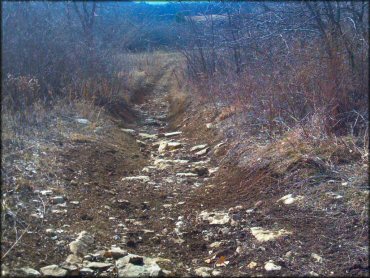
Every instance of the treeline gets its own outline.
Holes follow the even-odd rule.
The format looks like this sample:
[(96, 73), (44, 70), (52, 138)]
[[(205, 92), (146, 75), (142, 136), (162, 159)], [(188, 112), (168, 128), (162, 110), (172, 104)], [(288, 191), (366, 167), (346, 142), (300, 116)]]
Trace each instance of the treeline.
[(313, 118), (319, 118), (325, 132), (355, 133), (367, 126), (368, 114), (367, 104), (368, 98), (368, 1), (281, 2), (240, 2), (236, 1), (192, 2), (185, 1), (159, 5), (131, 2), (2, 2), (3, 13), (2, 28), (2, 68), (5, 105), (19, 109), (36, 99), (48, 102), (59, 96), (85, 91), (81, 87), (88, 79), (108, 85), (115, 81), (113, 72), (125, 65), (117, 65), (117, 55), (131, 52), (180, 51), (186, 59), (188, 80), (198, 94), (212, 99), (216, 106), (229, 105), (248, 112), (257, 127), (267, 127), (270, 131), (285, 129), (297, 124), (301, 125)]
[[(30, 102), (25, 100), (21, 101), (22, 97), (50, 99), (51, 95), (65, 94), (64, 89), (71, 84), (77, 84), (80, 79), (110, 77), (115, 67), (117, 54), (159, 50), (173, 50), (179, 45), (184, 45), (186, 38), (179, 36), (178, 19), (182, 10), (187, 14), (195, 14), (203, 10), (209, 9), (209, 4), (195, 3), (176, 3), (165, 5), (151, 5), (143, 3), (127, 2), (41, 2), (37, 1), (23, 2), (4, 2), (2, 4), (2, 60), (3, 86), (8, 86), (5, 92), (5, 103), (11, 102), (16, 109), (22, 107), (21, 103)], [(15, 89), (19, 84), (33, 78), (37, 81), (37, 88), (30, 93)]]

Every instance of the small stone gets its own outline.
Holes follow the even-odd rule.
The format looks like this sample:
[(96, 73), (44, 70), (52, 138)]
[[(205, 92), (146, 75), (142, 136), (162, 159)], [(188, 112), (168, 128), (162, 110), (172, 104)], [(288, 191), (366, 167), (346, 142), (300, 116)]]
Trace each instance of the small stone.
[(263, 203), (261, 200), (259, 201), (257, 201), (254, 206), (256, 207), (254, 208), (256, 208), (260, 207)]
[(250, 269), (253, 269), (257, 267), (258, 264), (256, 262), (253, 261), (251, 262), (246, 266)]
[(158, 152), (161, 153), (165, 152), (165, 151), (167, 148), (168, 143), (164, 141), (160, 143), (158, 148)]
[(172, 277), (173, 276), (171, 271), (165, 270), (163, 269), (162, 271), (165, 277)]
[(135, 135), (136, 131), (132, 129), (124, 129), (122, 128), (121, 130), (126, 133), (127, 133), (131, 135)]
[(206, 126), (207, 129), (213, 129), (215, 126), (211, 123), (207, 123)]
[(208, 152), (209, 148), (208, 147), (204, 149), (195, 153), (197, 156), (201, 156), (206, 154)]
[(277, 202), (282, 202), (287, 205), (293, 204), (294, 202), (304, 199), (304, 197), (303, 196), (299, 196), (293, 197), (293, 195), (291, 194), (287, 194), (289, 195), (286, 195), (279, 199)]
[(78, 266), (73, 264), (72, 264), (65, 263), (61, 265), (62, 268), (67, 270), (69, 278), (71, 276), (78, 276), (79, 274), (79, 268), (81, 265)]
[(288, 259), (292, 257), (293, 253), (292, 251), (288, 251), (284, 256), (284, 257), (288, 258)]
[(195, 268), (195, 273), (197, 276), (204, 277), (209, 277), (211, 276), (210, 273), (213, 269), (208, 267), (200, 267), (196, 269)]
[(183, 146), (182, 143), (178, 142), (168, 142), (167, 147), (169, 148), (167, 149), (173, 150), (181, 148)]
[(65, 262), (71, 264), (81, 264), (82, 262), (82, 258), (74, 254), (69, 254), (71, 255), (67, 255), (69, 256), (67, 257)]
[(148, 182), (150, 181), (150, 177), (148, 176), (133, 176), (131, 177), (126, 177), (122, 178), (122, 181), (137, 181)]
[(190, 151), (192, 152), (201, 150), (207, 147), (207, 144), (203, 144), (201, 145), (197, 145), (191, 148)]
[(277, 238), (291, 234), (291, 232), (281, 229), (277, 231), (273, 231), (261, 228), (262, 227), (251, 227), (250, 230), (252, 234), (258, 241), (263, 242), (277, 239)]
[(67, 210), (65, 209), (63, 210), (53, 209), (52, 208), (51, 213), (58, 214), (66, 214), (67, 212)]
[(155, 134), (150, 134), (142, 133), (137, 134), (142, 138), (145, 139), (155, 139), (159, 137)]
[(17, 270), (17, 274), (19, 271), (19, 274), (23, 275), (23, 277), (34, 277), (42, 275), (36, 270), (32, 268), (26, 267), (23, 268), (20, 268), (18, 272)]
[(78, 236), (76, 240), (71, 242), (69, 245), (70, 249), (71, 252), (76, 255), (86, 255), (92, 247), (93, 242), (94, 244), (94, 240), (86, 231), (82, 231)]
[(194, 173), (176, 173), (176, 176), (181, 177), (197, 177), (198, 175)]
[(9, 276), (10, 271), (8, 266), (6, 265), (1, 265), (1, 277)]
[(213, 149), (218, 149), (222, 146), (226, 144), (225, 142), (221, 142), (219, 143), (213, 147), (215, 148)]
[(210, 247), (213, 248), (219, 248), (221, 246), (222, 242), (212, 242), (214, 243), (210, 244)]
[(94, 270), (85, 267), (85, 268), (80, 269), (80, 274), (83, 276), (89, 276), (93, 275), (94, 271)]
[(343, 197), (343, 196), (337, 193), (331, 192), (326, 192), (325, 194), (330, 197), (336, 199), (342, 199)]
[(176, 136), (182, 134), (182, 132), (180, 131), (175, 131), (177, 132), (173, 132), (165, 133), (164, 136), (167, 137), (171, 137)]
[(52, 203), (55, 204), (60, 204), (64, 203), (64, 197), (62, 196), (56, 196), (52, 198), (51, 199)]
[(103, 261), (104, 259), (105, 250), (102, 250), (97, 252), (93, 254), (92, 253), (93, 261)]
[(91, 122), (89, 120), (81, 118), (76, 119), (77, 122), (81, 124), (88, 124)]
[(180, 245), (184, 243), (186, 241), (181, 238), (171, 238), (172, 241), (177, 244), (181, 244)]
[(272, 260), (271, 260), (267, 262), (266, 262), (264, 267), (266, 271), (276, 271), (281, 270), (281, 266), (277, 265), (276, 266)]
[(143, 229), (142, 232), (143, 230), (144, 234), (153, 234), (156, 232), (153, 230)]
[(209, 168), (208, 173), (209, 171), (209, 175), (211, 175), (215, 173), (219, 170), (219, 167), (215, 167), (213, 168)]
[(71, 180), (70, 183), (70, 185), (74, 186), (78, 185), (78, 181), (76, 180)]
[(62, 268), (57, 265), (50, 265), (48, 266), (42, 267), (40, 270), (41, 274), (45, 276), (54, 277), (63, 277), (67, 275), (67, 270)]
[(86, 266), (87, 268), (94, 269), (100, 269), (98, 270), (106, 269), (112, 266), (114, 264), (109, 263), (99, 262), (89, 262)]
[(48, 196), (53, 194), (53, 191), (51, 190), (44, 190), (40, 191), (40, 194), (44, 196)]
[(106, 252), (105, 252), (104, 256), (107, 257), (111, 257), (115, 259), (118, 259), (127, 255), (128, 255), (127, 251), (124, 250), (118, 247), (114, 247), (112, 248)]
[(50, 228), (45, 230), (46, 234), (53, 235), (55, 235), (56, 231), (54, 229)]
[(202, 211), (200, 214), (201, 219), (205, 221), (210, 221), (208, 222), (212, 225), (222, 225), (227, 224), (230, 220), (230, 218), (227, 213), (221, 211), (217, 212), (218, 211), (212, 212)]
[(222, 274), (223, 273), (219, 270), (214, 269), (212, 272), (212, 276), (221, 276)]
[(317, 254), (316, 253), (312, 253), (311, 256), (317, 263), (322, 263), (323, 262), (323, 258)]
[(163, 273), (161, 269), (157, 264), (140, 266), (138, 265), (129, 264), (122, 268), (118, 268), (118, 277), (154, 277), (163, 276)]

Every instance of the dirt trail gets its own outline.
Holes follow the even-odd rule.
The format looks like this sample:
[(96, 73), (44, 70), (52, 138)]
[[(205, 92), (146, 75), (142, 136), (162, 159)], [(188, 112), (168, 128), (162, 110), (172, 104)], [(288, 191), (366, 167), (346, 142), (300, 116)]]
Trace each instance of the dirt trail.
[[(54, 229), (61, 229), (65, 232), (58, 236), (58, 247), (53, 240), (45, 239), (43, 249), (49, 249), (49, 255), (36, 266), (41, 267), (51, 263), (60, 264), (69, 254), (68, 242), (74, 239), (78, 233), (85, 230), (95, 237), (94, 248), (95, 252), (109, 248), (113, 245), (120, 247), (131, 253), (151, 257), (158, 257), (169, 259), (162, 266), (176, 276), (194, 273), (194, 269), (205, 264), (202, 259), (209, 256), (201, 229), (192, 227), (192, 221), (197, 219), (197, 211), (192, 208), (200, 204), (192, 204), (194, 189), (204, 185), (218, 168), (211, 166), (209, 157), (207, 156), (208, 146), (196, 145), (179, 131), (169, 129), (168, 115), (170, 107), (169, 96), (173, 79), (173, 68), (171, 64), (166, 64), (160, 70), (151, 91), (146, 93), (139, 103), (134, 105), (133, 109), (137, 119), (136, 123), (128, 124), (126, 129), (114, 128), (104, 132), (99, 140), (79, 140), (70, 147), (66, 148), (62, 154), (63, 173), (69, 184), (64, 192), (67, 208), (56, 208), (61, 212), (46, 215), (48, 225)], [(35, 257), (46, 251), (39, 248), (39, 253), (30, 254)], [(38, 240), (32, 237), (26, 241), (33, 242)]]
[[(193, 273), (195, 268), (204, 265), (203, 258), (209, 256), (201, 229), (193, 229), (190, 222), (197, 217), (197, 212), (193, 210), (192, 197), (194, 189), (204, 185), (218, 168), (211, 166), (209, 157), (207, 156), (208, 146), (196, 145), (177, 130), (169, 129), (168, 115), (170, 107), (169, 100), (169, 94), (173, 78), (171, 65), (166, 64), (159, 72), (160, 77), (156, 82), (151, 92), (147, 93), (143, 101), (133, 107), (138, 119), (137, 123), (121, 130), (135, 140), (140, 149), (140, 154), (145, 160), (140, 163), (140, 159), (132, 171), (126, 171), (124, 176), (116, 175), (123, 169), (115, 169), (115, 175), (107, 174), (106, 165), (111, 165), (112, 157), (102, 157), (103, 161), (99, 165), (105, 168), (87, 172), (85, 176), (79, 178), (79, 184), (86, 178), (88, 184), (96, 182), (95, 172), (99, 172), (99, 177), (108, 175), (108, 179), (104, 179), (104, 184), (98, 183), (85, 193), (69, 190), (68, 195), (81, 202), (80, 211), (73, 210), (78, 215), (73, 217), (76, 221), (70, 223), (71, 229), (78, 233), (78, 229), (85, 229), (98, 236), (97, 250), (115, 244), (132, 253), (153, 257), (161, 257), (171, 260), (163, 266), (174, 275), (184, 275), (188, 273)], [(73, 154), (72, 160), (77, 159), (77, 164), (82, 162), (81, 151)], [(83, 209), (84, 204), (89, 207)], [(83, 217), (83, 221), (76, 217)], [(108, 184), (113, 185), (110, 189)]]
[[(327, 218), (325, 213), (300, 208), (293, 203), (305, 202), (302, 196), (286, 195), (282, 188), (265, 188), (249, 192), (247, 196), (242, 195), (235, 186), (226, 188), (226, 182), (233, 183), (231, 169), (219, 168), (212, 156), (220, 144), (215, 143), (207, 145), (206, 136), (191, 139), (177, 129), (172, 129), (173, 121), (178, 125), (181, 121), (168, 116), (171, 110), (170, 95), (174, 89), (173, 64), (167, 63), (158, 72), (150, 88), (133, 107), (137, 121), (121, 128), (115, 123), (94, 130), (94, 136), (77, 136), (53, 152), (47, 153), (48, 157), (55, 155), (60, 166), (55, 173), (67, 182), (58, 188), (48, 187), (52, 192), (45, 194), (35, 190), (31, 198), (40, 199), (44, 207), (43, 217), (31, 233), (26, 233), (16, 250), (6, 258), (7, 262), (18, 267), (27, 265), (37, 269), (52, 264), (62, 265), (70, 253), (69, 243), (75, 239), (80, 232), (86, 231), (95, 238), (91, 254), (117, 246), (132, 254), (159, 259), (158, 265), (171, 276), (226, 276), (325, 275), (336, 275), (332, 270), (338, 269), (343, 273), (362, 274), (365, 270), (361, 240), (367, 236), (359, 231), (356, 237), (359, 243), (340, 249), (349, 239), (336, 239), (340, 231), (336, 231), (331, 218)], [(111, 265), (95, 270), (94, 274), (116, 277), (120, 272), (115, 261), (107, 259), (92, 258)], [(338, 259), (349, 253), (354, 255), (357, 263), (347, 262), (343, 265)], [(121, 270), (128, 271), (127, 263)], [(91, 258), (85, 260), (83, 265), (90, 262)], [(346, 230), (344, 235), (353, 235)]]

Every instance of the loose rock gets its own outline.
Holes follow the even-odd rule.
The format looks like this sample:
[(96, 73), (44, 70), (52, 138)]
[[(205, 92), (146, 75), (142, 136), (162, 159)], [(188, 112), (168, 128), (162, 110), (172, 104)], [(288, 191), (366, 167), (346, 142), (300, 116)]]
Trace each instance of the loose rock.
[(250, 230), (252, 234), (258, 241), (263, 242), (277, 239), (277, 238), (291, 234), (292, 233), (283, 229), (277, 231), (273, 231), (261, 228), (262, 227), (251, 227)]
[(79, 119), (76, 119), (76, 123), (77, 122), (81, 124), (88, 124), (91, 122), (89, 120), (81, 118), (77, 118)]
[(136, 131), (132, 129), (121, 129), (122, 131), (131, 135), (135, 135)]
[(251, 262), (246, 266), (250, 269), (253, 269), (257, 267), (258, 264), (256, 262), (253, 261)]
[(317, 254), (316, 253), (312, 253), (311, 256), (314, 260), (315, 259), (316, 262), (321, 263), (323, 262), (323, 258)]
[(209, 277), (211, 276), (210, 273), (213, 269), (208, 267), (200, 267), (196, 269), (195, 268), (195, 273), (197, 276), (204, 277)]
[(93, 275), (94, 271), (94, 270), (84, 267), (86, 268), (82, 268), (80, 271), (80, 274), (83, 276), (89, 276)]
[(230, 218), (226, 212), (218, 211), (220, 212), (212, 212), (202, 211), (200, 214), (201, 219), (205, 221), (210, 221), (208, 222), (212, 225), (222, 225), (227, 224), (230, 220)]
[(65, 262), (69, 264), (81, 264), (82, 262), (82, 258), (74, 254), (70, 254), (67, 258)]
[(180, 131), (175, 131), (177, 132), (173, 132), (165, 133), (164, 136), (167, 137), (171, 137), (176, 136), (182, 134), (182, 132)]
[(82, 231), (77, 238), (77, 239), (69, 244), (70, 250), (72, 253), (78, 256), (83, 256), (87, 254), (91, 249), (94, 242), (94, 241), (93, 237), (89, 235), (86, 231)]
[(40, 269), (41, 274), (45, 276), (54, 277), (63, 277), (67, 275), (67, 270), (62, 268), (57, 265), (48, 265), (50, 266), (46, 266)]
[(40, 194), (44, 196), (48, 196), (53, 194), (53, 191), (51, 190), (44, 190), (40, 191)]
[(105, 252), (104, 256), (107, 257), (113, 257), (114, 259), (118, 259), (127, 255), (128, 255), (128, 252), (118, 247), (114, 247), (112, 248), (106, 252)]
[(201, 156), (206, 154), (208, 152), (209, 148), (208, 147), (204, 149), (195, 153), (197, 156)]
[(194, 173), (177, 173), (176, 176), (181, 177), (197, 177), (198, 175)]
[(144, 133), (140, 133), (137, 135), (144, 139), (155, 139), (159, 137), (155, 134), (148, 134)]
[(158, 148), (158, 152), (161, 153), (165, 152), (165, 151), (167, 148), (168, 142), (164, 141), (160, 143)]
[(201, 145), (197, 145), (191, 148), (190, 150), (191, 152), (198, 151), (199, 151), (207, 147), (207, 144), (203, 144)]
[(134, 176), (130, 177), (126, 177), (122, 178), (122, 181), (136, 181), (149, 182), (150, 180), (149, 176)]
[(21, 275), (19, 276), (28, 277), (36, 277), (42, 275), (38, 271), (32, 268), (26, 267), (22, 268), (21, 268), (17, 271), (15, 271)]
[(98, 270), (106, 269), (112, 266), (112, 264), (111, 263), (97, 262), (89, 262), (86, 266), (86, 268), (95, 269), (100, 269)]
[(267, 262), (266, 262), (264, 267), (266, 271), (274, 271), (281, 270), (281, 266), (275, 265), (273, 261), (271, 260)]
[(51, 198), (52, 203), (55, 204), (59, 204), (64, 203), (64, 197), (62, 196), (58, 196)]
[(304, 197), (303, 196), (299, 196), (293, 197), (292, 193), (287, 195), (279, 199), (277, 202), (282, 202), (287, 205), (293, 204), (294, 202), (304, 199)]

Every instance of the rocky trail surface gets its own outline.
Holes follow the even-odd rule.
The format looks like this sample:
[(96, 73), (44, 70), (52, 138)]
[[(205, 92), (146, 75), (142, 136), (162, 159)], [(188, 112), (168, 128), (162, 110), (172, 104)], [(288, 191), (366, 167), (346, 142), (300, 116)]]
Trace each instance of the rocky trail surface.
[[(43, 211), (39, 209), (30, 216), (43, 222), (42, 227), (38, 226), (39, 233), (28, 232), (23, 240), (24, 244), (37, 245), (37, 250), (30, 248), (27, 260), (21, 256), (20, 263), (31, 260), (39, 262), (32, 267), (19, 267), (11, 270), (5, 265), (2, 273), (20, 276), (106, 276), (130, 277), (137, 276), (173, 276), (196, 275), (205, 276), (222, 274), (219, 270), (201, 266), (206, 264), (198, 259), (201, 254), (209, 255), (201, 230), (193, 230), (191, 220), (208, 221), (215, 225), (228, 223), (230, 219), (227, 214), (208, 215), (206, 211), (200, 217), (192, 208), (191, 200), (194, 189), (205, 185), (219, 168), (211, 165), (207, 154), (210, 148), (207, 144), (195, 144), (184, 136), (181, 131), (168, 129), (168, 88), (171, 70), (163, 70), (164, 73), (151, 91), (140, 104), (136, 104), (133, 109), (138, 121), (129, 128), (120, 128), (120, 134), (113, 133), (109, 136), (116, 140), (122, 139), (130, 144), (130, 150), (120, 148), (120, 142), (95, 140), (88, 137), (74, 138), (72, 145), (66, 146), (61, 156), (60, 162), (63, 166), (61, 170), (67, 184), (63, 190), (53, 188), (33, 191), (36, 201), (43, 203)], [(84, 119), (77, 119), (78, 123), (82, 125), (89, 123)], [(94, 132), (107, 136), (101, 129), (97, 128)], [(47, 237), (40, 242), (40, 235)], [(19, 249), (18, 254), (25, 250)], [(220, 266), (226, 263), (222, 261)]]
[[(278, 196), (269, 196), (270, 192), (261, 192), (269, 198), (269, 205), (257, 199), (246, 202), (241, 199), (242, 206), (231, 202), (227, 205), (210, 205), (212, 198), (205, 202), (200, 201), (207, 193), (217, 197), (217, 190), (228, 178), (219, 174), (227, 174), (212, 156), (225, 143), (190, 139), (179, 124), (175, 129), (169, 121), (171, 80), (171, 68), (167, 65), (150, 91), (133, 108), (137, 121), (123, 128), (115, 125), (95, 128), (94, 137), (77, 136), (55, 156), (60, 166), (57, 172), (67, 182), (61, 187), (52, 187), (30, 193), (36, 205), (31, 217), (40, 224), (32, 232), (26, 233), (20, 245), (11, 252), (7, 259), (19, 262), (16, 268), (2, 270), (20, 276), (90, 276), (113, 277), (170, 276), (218, 276), (335, 275), (333, 271), (341, 263), (335, 260), (348, 239), (326, 237), (338, 234), (332, 220), (340, 221), (340, 217), (329, 218), (321, 211), (312, 211), (296, 206), (307, 201), (307, 197), (287, 192)], [(345, 254), (363, 254), (361, 244), (349, 246)], [(349, 271), (365, 269), (361, 261), (355, 266), (345, 266)], [(341, 195), (328, 196), (333, 204), (340, 201)], [(240, 193), (229, 191), (230, 195), (235, 196)], [(358, 239), (367, 235), (357, 234)], [(79, 125), (84, 125), (85, 121), (81, 119)], [(327, 257), (321, 255), (324, 250)]]

